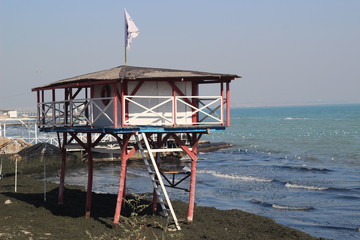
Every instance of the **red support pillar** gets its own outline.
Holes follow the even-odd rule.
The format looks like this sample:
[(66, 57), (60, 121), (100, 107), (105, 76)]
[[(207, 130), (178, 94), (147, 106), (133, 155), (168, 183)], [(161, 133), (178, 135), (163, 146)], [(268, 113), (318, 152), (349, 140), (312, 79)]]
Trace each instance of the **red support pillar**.
[(88, 179), (87, 188), (86, 207), (86, 211), (85, 216), (86, 218), (90, 218), (91, 203), (93, 178), (93, 161), (91, 148), (92, 146), (91, 133), (87, 133), (87, 151), (88, 157), (87, 155), (88, 161), (87, 163), (88, 167)]
[(196, 173), (197, 155), (197, 148), (196, 137), (196, 133), (193, 133), (193, 144), (192, 151), (193, 155), (189, 157), (191, 157), (191, 170), (190, 183), (189, 202), (187, 219), (187, 223), (192, 223), (193, 221), (194, 206), (195, 200), (196, 177)]
[(191, 159), (191, 168), (190, 183), (189, 200), (188, 213), (187, 220), (188, 224), (193, 222), (193, 218), (195, 199), (196, 178), (196, 174), (197, 154), (197, 147), (199, 142), (202, 135), (201, 133), (197, 138), (197, 133), (193, 133), (191, 141), (192, 145), (192, 150), (189, 149), (184, 143), (175, 133), (170, 133), (173, 138), (179, 145), (188, 155)]
[(67, 159), (65, 145), (67, 141), (67, 134), (65, 131), (63, 134), (63, 140), (61, 144), (59, 133), (58, 134), (58, 140), (60, 148), (61, 154), (61, 163), (60, 176), (60, 180), (58, 198), (58, 203), (59, 205), (63, 204), (64, 198), (64, 185), (65, 177), (66, 161)]
[(118, 224), (119, 223), (122, 204), (125, 192), (125, 183), (127, 167), (127, 161), (130, 155), (131, 154), (127, 154), (127, 149), (129, 141), (131, 134), (124, 134), (122, 147), (121, 152), (121, 165), (120, 180), (118, 192), (117, 201), (113, 224)]

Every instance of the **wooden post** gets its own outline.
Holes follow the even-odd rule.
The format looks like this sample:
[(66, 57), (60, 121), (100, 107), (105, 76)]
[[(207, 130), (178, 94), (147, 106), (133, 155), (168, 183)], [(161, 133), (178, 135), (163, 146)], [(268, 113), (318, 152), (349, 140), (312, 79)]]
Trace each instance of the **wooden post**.
[(16, 158), (15, 161), (15, 180), (14, 187), (14, 191), (17, 192), (17, 177), (18, 173), (17, 175), (18, 169), (18, 158)]
[(67, 159), (65, 145), (67, 141), (67, 134), (65, 131), (63, 134), (63, 142), (61, 143), (59, 135), (59, 133), (57, 133), (58, 137), (58, 142), (60, 147), (61, 155), (61, 161), (60, 176), (60, 180), (58, 198), (58, 203), (59, 205), (63, 204), (64, 198), (64, 187), (65, 175), (66, 163)]
[(118, 193), (116, 206), (113, 224), (118, 224), (120, 219), (120, 215), (125, 191), (125, 183), (127, 167), (127, 161), (129, 157), (127, 153), (127, 149), (129, 141), (131, 134), (124, 134), (123, 141), (121, 152), (121, 164), (120, 179)]
[(91, 203), (93, 178), (93, 161), (91, 148), (92, 146), (91, 133), (87, 133), (87, 151), (88, 157), (87, 155), (88, 161), (87, 163), (88, 167), (88, 179), (87, 188), (86, 207), (86, 215), (85, 213), (86, 218), (90, 218)]
[[(154, 214), (157, 210), (158, 200), (158, 197), (155, 189), (154, 187), (153, 194), (153, 203), (152, 210)], [(160, 133), (157, 134), (157, 139), (156, 148), (160, 149), (162, 144), (162, 134)], [(161, 158), (160, 160), (161, 155), (158, 151), (156, 154), (156, 163), (159, 169), (160, 166), (161, 160)]]

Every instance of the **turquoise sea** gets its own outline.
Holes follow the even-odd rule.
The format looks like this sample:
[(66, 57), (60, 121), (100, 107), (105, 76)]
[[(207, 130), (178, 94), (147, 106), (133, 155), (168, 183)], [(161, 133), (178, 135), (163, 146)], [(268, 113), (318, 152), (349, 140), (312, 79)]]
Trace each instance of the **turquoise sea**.
[[(196, 200), (197, 205), (211, 206), (221, 209), (239, 209), (272, 218), (277, 222), (303, 231), (315, 236), (333, 239), (360, 239), (360, 233), (356, 230), (360, 228), (360, 104), (352, 105), (334, 105), (312, 106), (244, 108), (232, 109), (231, 119), (233, 124), (226, 131), (213, 133), (203, 138), (215, 142), (229, 142), (233, 144), (232, 148), (210, 153), (199, 153)], [(117, 193), (119, 170), (118, 164), (99, 166), (94, 172), (94, 190), (100, 192)], [(130, 166), (128, 170), (127, 182), (128, 192), (151, 192), (151, 185), (144, 168)], [(86, 184), (86, 169), (79, 169), (67, 173), (66, 184)], [(187, 201), (189, 195), (185, 192), (171, 190), (170, 198)], [(188, 182), (184, 182), (184, 187), (188, 186)], [(196, 212), (193, 220), (196, 221)]]

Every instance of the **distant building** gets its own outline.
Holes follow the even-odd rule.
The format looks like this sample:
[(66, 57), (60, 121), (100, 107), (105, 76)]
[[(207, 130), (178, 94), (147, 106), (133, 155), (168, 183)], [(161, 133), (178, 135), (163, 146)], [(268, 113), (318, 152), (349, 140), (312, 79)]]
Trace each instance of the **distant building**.
[(18, 118), (16, 117), (18, 117), (18, 113), (17, 110), (0, 110), (0, 113), (2, 117)]

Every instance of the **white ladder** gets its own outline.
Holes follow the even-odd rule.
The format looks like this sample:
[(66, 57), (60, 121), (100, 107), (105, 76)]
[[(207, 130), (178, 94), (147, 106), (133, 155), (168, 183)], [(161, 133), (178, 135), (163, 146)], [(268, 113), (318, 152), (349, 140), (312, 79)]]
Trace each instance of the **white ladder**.
[[(156, 149), (151, 149), (145, 133), (141, 133), (146, 148), (151, 161), (150, 164), (145, 154), (145, 150), (143, 148), (140, 140), (138, 134), (135, 134), (135, 138), (138, 146), (138, 148), (141, 154), (150, 177), (154, 188), (158, 198), (158, 202), (159, 202), (165, 217), (168, 217), (168, 211), (170, 211), (174, 221), (177, 230), (181, 230), (175, 213), (170, 200), (163, 182), (161, 174), (158, 168), (154, 157), (152, 153), (161, 151)], [(165, 203), (167, 204), (168, 208), (166, 207)]]

